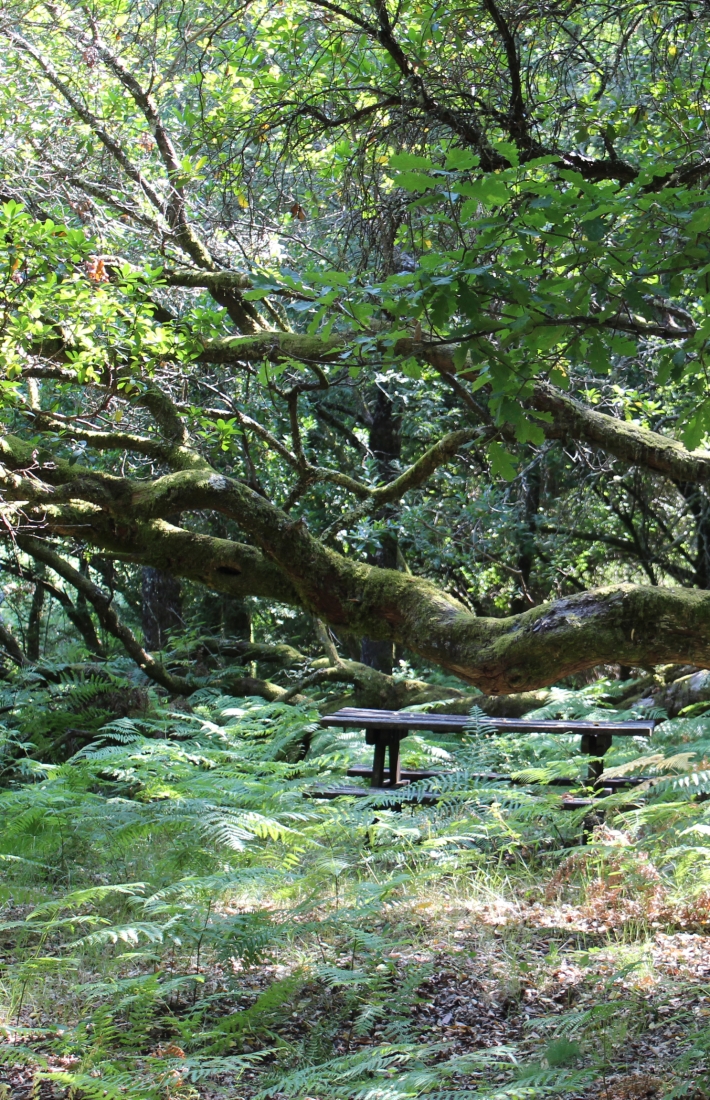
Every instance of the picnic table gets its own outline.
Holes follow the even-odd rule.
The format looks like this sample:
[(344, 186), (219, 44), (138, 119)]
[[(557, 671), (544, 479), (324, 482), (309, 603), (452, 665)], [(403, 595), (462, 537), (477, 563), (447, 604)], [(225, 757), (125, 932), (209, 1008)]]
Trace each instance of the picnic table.
[[(435, 733), (460, 733), (473, 724), (469, 715), (430, 714), (357, 708), (344, 708), (320, 719), (321, 726), (365, 730), (366, 743), (374, 748), (372, 769), (360, 766), (349, 769), (348, 774), (370, 779), (372, 788), (400, 787), (416, 779), (432, 777), (441, 773), (426, 771), (402, 771), (400, 761), (400, 742), (411, 732), (420, 730)], [(581, 735), (580, 753), (596, 758), (590, 762), (589, 781), (598, 785), (603, 772), (603, 756), (610, 747), (614, 736), (652, 736), (655, 720), (617, 721), (589, 721), (482, 717), (486, 733), (549, 733)], [(510, 781), (510, 777), (490, 775), (482, 778)], [(389, 767), (384, 766), (389, 755)], [(619, 785), (631, 785), (627, 780)]]

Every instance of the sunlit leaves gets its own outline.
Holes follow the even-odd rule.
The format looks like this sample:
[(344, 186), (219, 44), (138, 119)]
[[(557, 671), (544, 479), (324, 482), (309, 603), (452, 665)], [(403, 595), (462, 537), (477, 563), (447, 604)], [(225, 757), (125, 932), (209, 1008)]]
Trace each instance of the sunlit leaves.
[(2, 369), (11, 380), (37, 355), (56, 354), (76, 371), (77, 382), (96, 381), (104, 370), (119, 368), (123, 371), (150, 371), (161, 356), (180, 354), (184, 335), (156, 322), (147, 290), (158, 274), (149, 268), (139, 273), (124, 268), (113, 283), (109, 281), (104, 262), (94, 256), (95, 242), (80, 230), (34, 220), (15, 203), (6, 203), (0, 210), (0, 297), (3, 307), (0, 356)]

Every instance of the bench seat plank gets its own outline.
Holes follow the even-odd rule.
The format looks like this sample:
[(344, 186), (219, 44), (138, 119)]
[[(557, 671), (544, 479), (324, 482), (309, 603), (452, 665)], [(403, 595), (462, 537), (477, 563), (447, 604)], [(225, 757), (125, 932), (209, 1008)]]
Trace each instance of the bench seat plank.
[[(422, 714), (355, 708), (344, 708), (332, 714), (323, 716), (319, 721), (322, 727), (361, 728), (371, 730), (396, 728), (402, 731), (459, 732), (472, 723), (468, 715)], [(499, 733), (540, 733), (603, 734), (617, 736), (652, 736), (655, 720), (640, 720), (627, 722), (490, 718), (486, 717), (482, 720)]]

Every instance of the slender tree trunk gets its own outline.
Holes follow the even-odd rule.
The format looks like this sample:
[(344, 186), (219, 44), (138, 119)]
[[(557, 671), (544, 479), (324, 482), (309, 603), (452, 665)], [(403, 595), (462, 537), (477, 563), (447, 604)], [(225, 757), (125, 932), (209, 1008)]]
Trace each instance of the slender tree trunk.
[[(41, 583), (36, 583), (32, 599), (26, 636), (26, 654), (29, 661), (34, 662), (38, 661), (40, 656), (42, 621), (42, 616), (45, 594), (45, 589)], [(38, 572), (44, 574), (44, 566), (40, 565)]]
[[(77, 616), (81, 618), (84, 622), (91, 622), (88, 604), (84, 592), (77, 592), (75, 600), (75, 608)], [(89, 577), (89, 565), (85, 556), (79, 555), (79, 570), (82, 576)], [(83, 629), (82, 632), (86, 639), (86, 634)]]
[(517, 562), (520, 578), (520, 585), (517, 593), (511, 602), (511, 613), (516, 614), (529, 609), (532, 605), (528, 594), (530, 579), (536, 556), (535, 549), (536, 517), (540, 506), (541, 484), (541, 471), (537, 463), (524, 473), (522, 481), (522, 526), (520, 538), (520, 547)]
[[(70, 600), (63, 604), (65, 612), (76, 627), (80, 631), (88, 650), (98, 656), (105, 656), (104, 647), (97, 633), (84, 592), (77, 591), (73, 608)], [(83, 555), (79, 557), (79, 572), (85, 578), (90, 579), (89, 565), (87, 560)]]
[[(378, 386), (372, 408), (372, 419), (369, 432), (369, 445), (377, 466), (378, 482), (387, 483), (397, 476), (397, 467), (401, 454), (401, 416), (395, 414), (392, 400)], [(361, 663), (391, 676), (394, 662), (394, 644), (389, 641), (366, 637), (361, 640)], [(382, 532), (379, 539), (379, 545), (373, 554), (368, 555), (368, 563), (387, 569), (397, 569), (398, 546), (396, 534), (391, 528)], [(397, 506), (387, 505), (377, 515), (377, 519), (385, 523), (393, 521), (397, 514)]]
[(695, 521), (696, 535), (695, 584), (702, 589), (710, 589), (710, 502), (702, 487), (686, 483), (680, 483), (678, 487), (685, 498)]
[(183, 628), (181, 583), (173, 576), (151, 567), (144, 567), (142, 571), (142, 623), (145, 648), (149, 651), (161, 650), (165, 645), (170, 632)]
[(251, 609), (248, 600), (215, 592), (205, 591), (198, 603), (196, 614), (200, 626), (209, 632), (219, 634), (224, 637), (237, 638), (247, 641), (252, 641), (252, 632)]

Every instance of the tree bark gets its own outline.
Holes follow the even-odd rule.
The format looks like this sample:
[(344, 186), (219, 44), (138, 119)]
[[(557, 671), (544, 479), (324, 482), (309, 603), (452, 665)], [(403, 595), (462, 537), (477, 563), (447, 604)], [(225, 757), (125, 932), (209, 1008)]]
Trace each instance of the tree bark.
[(21, 667), (23, 667), (29, 663), (27, 658), (19, 642), (12, 631), (2, 619), (0, 619), (0, 645), (5, 651), (14, 663)]
[(680, 678), (668, 684), (651, 691), (650, 694), (655, 705), (664, 709), (670, 718), (674, 718), (687, 708), (697, 704), (706, 703), (710, 706), (710, 670), (696, 670), (691, 674)]
[[(81, 594), (77, 593), (76, 606), (65, 591), (48, 581), (46, 576), (35, 582), (41, 584), (47, 594), (53, 597), (60, 605), (67, 617), (77, 629), (83, 637), (88, 650), (96, 656), (105, 657), (105, 650), (98, 636), (85, 599), (78, 599)], [(4, 562), (4, 570), (18, 576), (25, 576), (22, 569)], [(88, 578), (88, 567), (82, 558), (80, 565), (80, 574)]]
[(540, 506), (541, 478), (539, 463), (534, 463), (523, 474), (521, 488), (522, 520), (519, 538), (519, 548), (517, 567), (520, 579), (518, 592), (511, 602), (511, 612), (516, 614), (526, 610), (534, 603), (529, 592), (530, 579), (535, 559), (536, 517)]
[(80, 633), (89, 652), (99, 657), (106, 657), (105, 648), (98, 636), (85, 599), (80, 602), (78, 596), (75, 606), (69, 597), (56, 586), (47, 584), (45, 588), (60, 604), (67, 616)]
[[(26, 636), (26, 652), (27, 658), (31, 663), (39, 661), (41, 644), (42, 612), (44, 604), (45, 589), (40, 580), (35, 585), (31, 603)], [(44, 573), (44, 567), (41, 563), (37, 568), (40, 573)]]
[[(372, 405), (369, 444), (376, 465), (378, 482), (387, 484), (396, 478), (401, 454), (401, 416), (395, 413), (391, 398), (378, 385)], [(365, 635), (361, 642), (361, 662), (383, 674), (391, 675), (394, 662), (394, 642), (384, 639), (377, 639)], [(397, 569), (398, 536), (392, 529), (386, 529), (379, 533), (379, 544), (374, 554), (368, 555), (368, 562), (384, 569)], [(397, 509), (394, 504), (387, 504), (375, 515), (375, 519), (388, 526), (396, 519)]]
[(162, 650), (168, 642), (170, 634), (183, 628), (181, 586), (177, 578), (158, 569), (148, 566), (142, 569), (142, 624), (145, 648), (150, 651)]
[[(262, 594), (306, 609), (336, 629), (398, 643), (491, 694), (517, 692), (545, 686), (566, 675), (606, 662), (643, 666), (659, 663), (683, 663), (710, 668), (710, 593), (693, 590), (620, 584), (576, 594), (504, 619), (478, 618), (448, 593), (422, 578), (361, 563), (326, 546), (311, 534), (301, 520), (296, 521), (243, 484), (209, 470), (182, 470), (148, 483), (116, 478), (102, 486), (104, 506), (61, 503), (61, 493), (48, 494), (37, 514), (50, 532), (85, 539), (140, 563), (169, 568), (174, 576), (188, 576), (212, 587), (241, 594)], [(158, 518), (188, 509), (214, 510), (232, 518), (255, 543), (253, 547), (180, 530)], [(26, 496), (33, 490), (25, 478), (21, 481)], [(23, 514), (33, 516), (32, 504), (26, 503)]]

